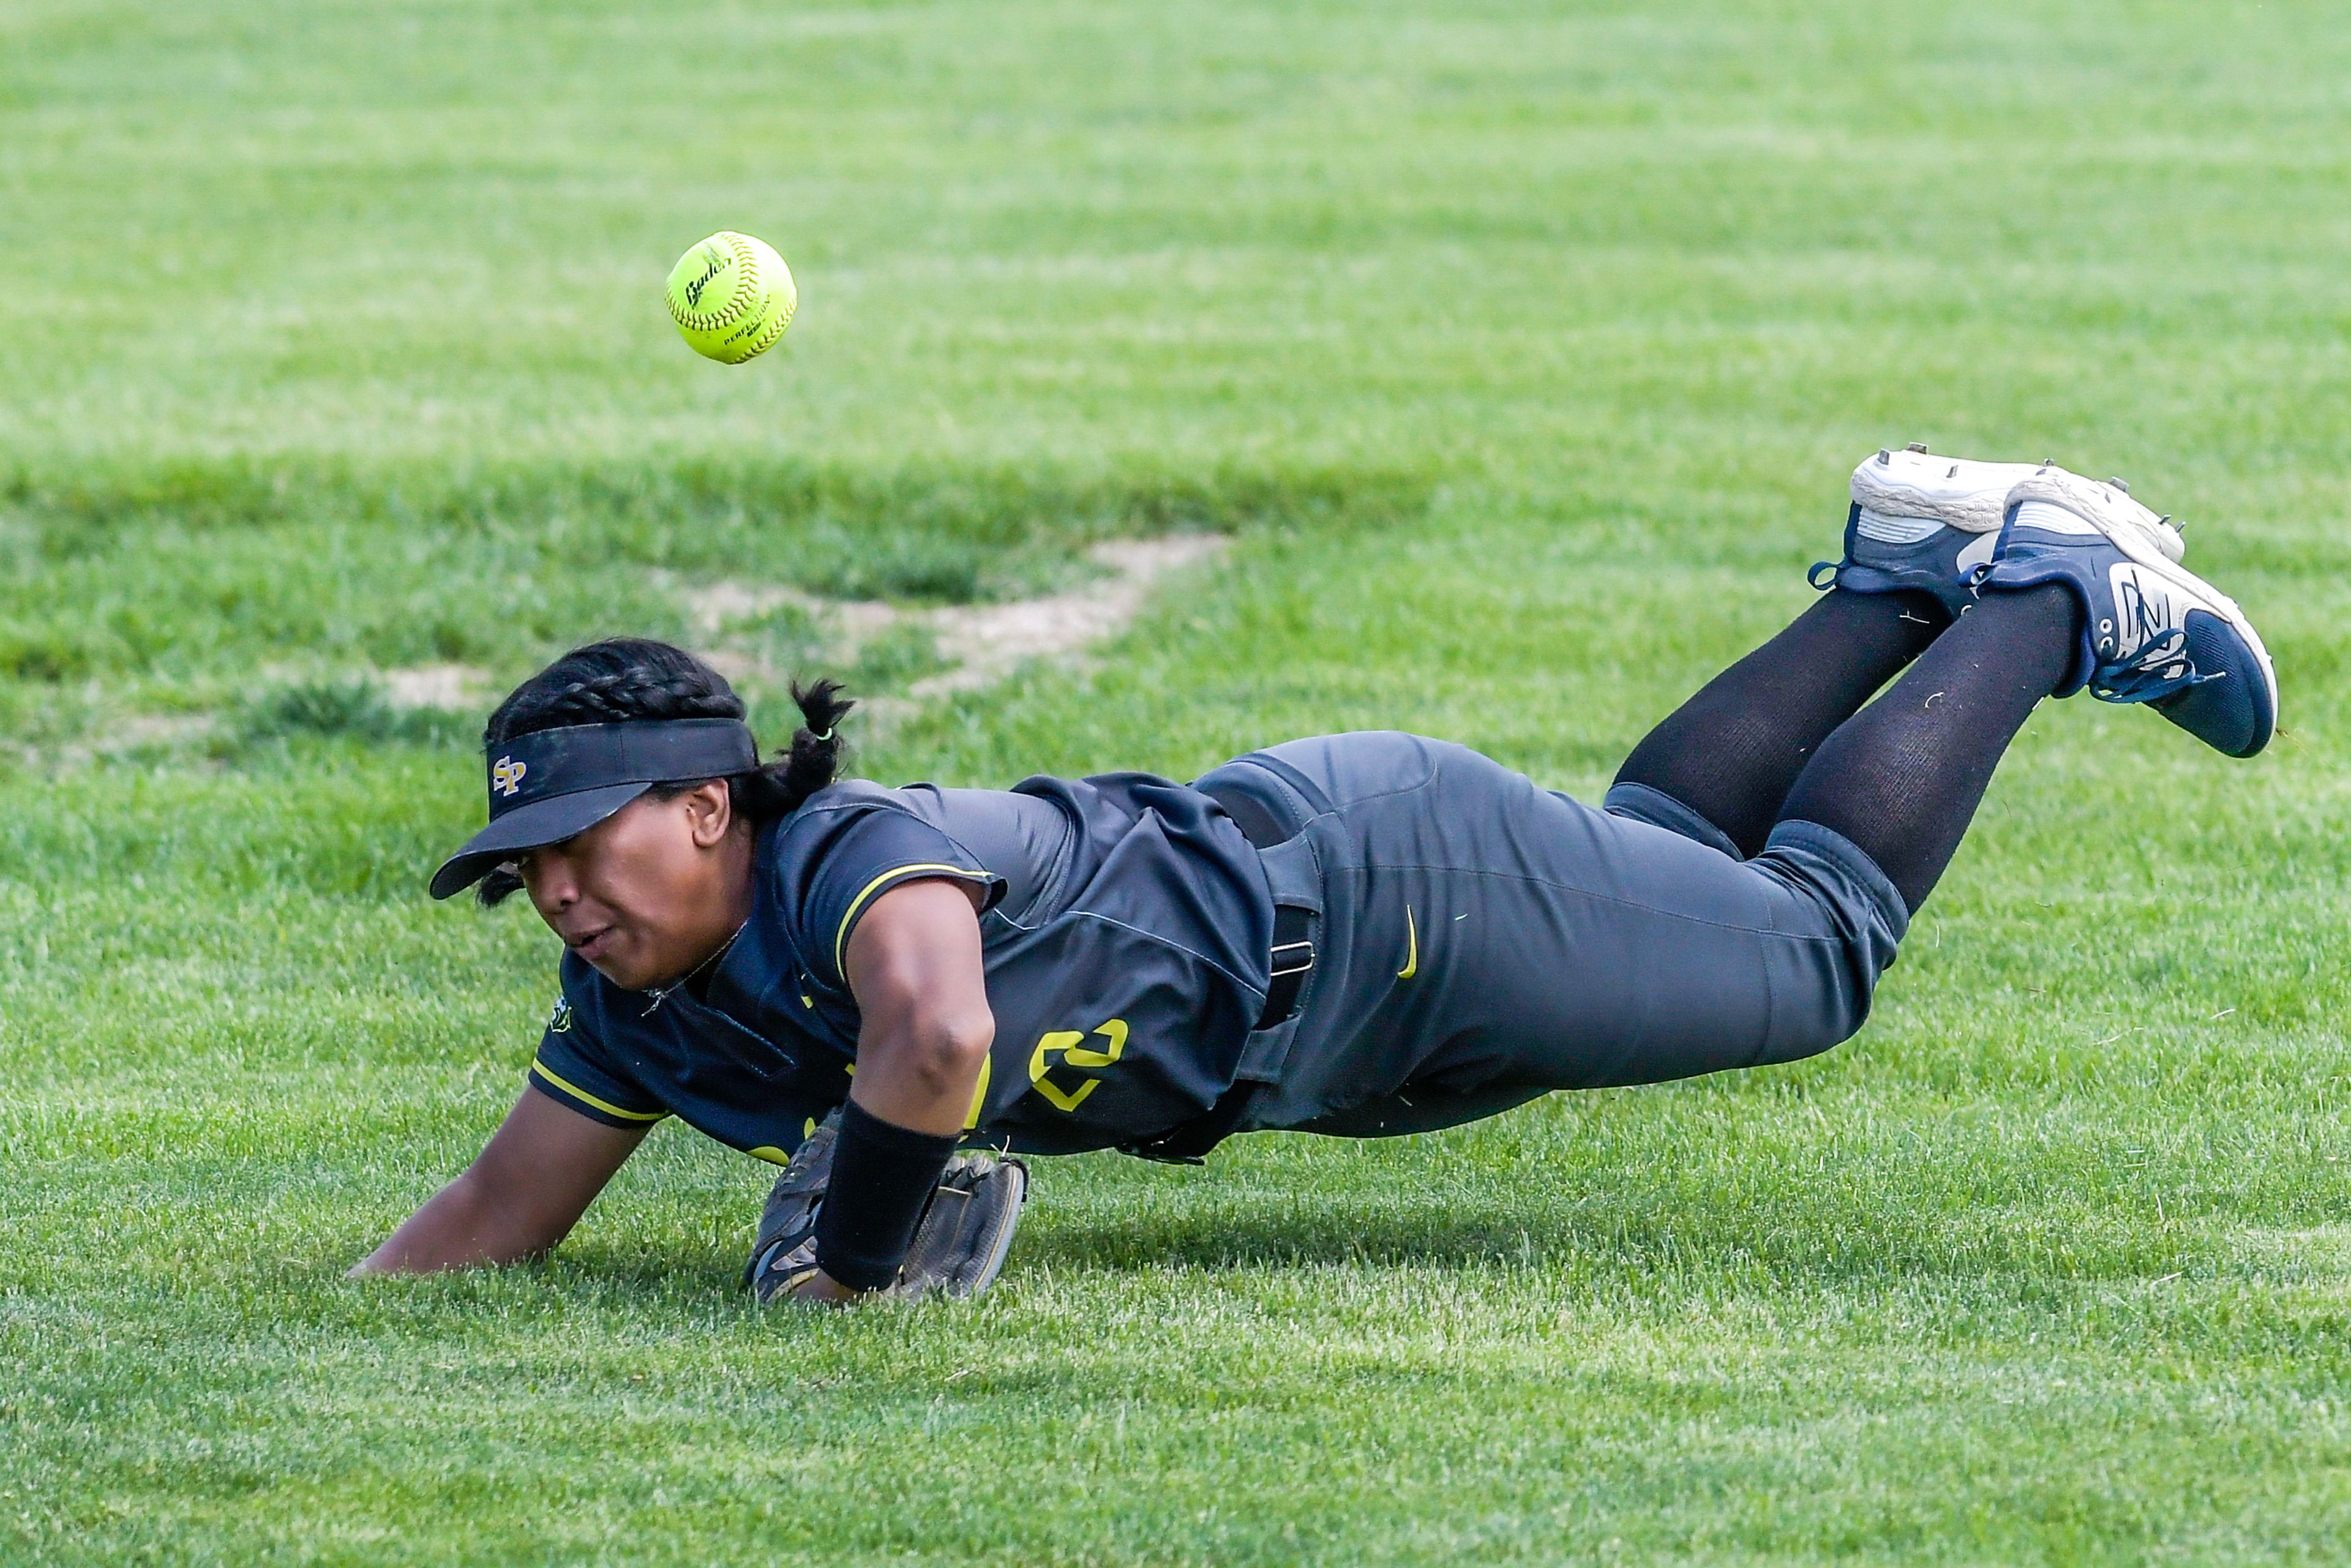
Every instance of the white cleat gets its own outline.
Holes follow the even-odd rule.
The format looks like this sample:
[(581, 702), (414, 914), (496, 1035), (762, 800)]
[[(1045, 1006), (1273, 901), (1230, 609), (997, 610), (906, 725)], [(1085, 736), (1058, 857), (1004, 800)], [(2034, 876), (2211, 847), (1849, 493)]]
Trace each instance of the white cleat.
[(2012, 504), (2022, 495), (2040, 496), (2095, 511), (2102, 526), (2139, 539), (2141, 549), (2177, 563), (2184, 556), (2184, 541), (2176, 528), (2131, 498), (2120, 480), (2098, 485), (2050, 464), (1998, 463), (1930, 455), (1922, 443), (1900, 451), (1882, 450), (1858, 465), (1852, 476), (1844, 557), (1826, 580), (1820, 575), (1831, 563), (1814, 567), (1815, 586), (1838, 586), (1858, 592), (1923, 591), (1931, 594), (1955, 617), (1974, 602), (1976, 586), (1988, 568)]

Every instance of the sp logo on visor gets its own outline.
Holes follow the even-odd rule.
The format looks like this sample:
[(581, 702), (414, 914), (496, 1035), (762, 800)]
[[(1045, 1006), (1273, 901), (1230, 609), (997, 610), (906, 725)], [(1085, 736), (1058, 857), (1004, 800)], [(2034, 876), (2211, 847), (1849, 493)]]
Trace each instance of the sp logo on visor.
[(493, 790), (509, 799), (518, 792), (521, 781), (528, 770), (527, 764), (516, 761), (509, 758), (500, 758), (494, 766), (491, 774)]

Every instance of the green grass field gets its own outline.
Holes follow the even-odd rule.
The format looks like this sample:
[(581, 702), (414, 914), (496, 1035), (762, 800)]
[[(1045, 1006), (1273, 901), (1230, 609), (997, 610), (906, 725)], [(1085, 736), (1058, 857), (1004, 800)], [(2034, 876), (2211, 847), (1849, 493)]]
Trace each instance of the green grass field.
[[(2325, 4), (1324, 5), (184, 4), (0, 0), (0, 1547), (12, 1563), (2337, 1563), (2351, 1538), (2351, 28)], [(395, 711), (377, 693), (394, 672), (455, 663), (497, 687), (590, 633), (691, 633), (693, 594), (719, 580), (941, 605), (1081, 583), (1085, 541), (1207, 528), (1237, 540), (1086, 670), (1044, 665), (922, 709), (871, 739), (861, 771), (967, 784), (1137, 766), (1180, 776), (1290, 735), (1392, 726), (1462, 739), (1562, 788), (1596, 791), (1648, 723), (1806, 601), (1802, 569), (1834, 550), (1850, 465), (1899, 441), (2126, 474), (2263, 627), (2283, 674), (2286, 734), (2253, 765), (2225, 764), (2149, 715), (2071, 701), (2035, 717), (1857, 1040), (1799, 1068), (1545, 1101), (1482, 1126), (1387, 1144), (1247, 1138), (1190, 1172), (1102, 1156), (1049, 1163), (1003, 1285), (981, 1302), (821, 1317), (754, 1312), (733, 1281), (770, 1169), (664, 1127), (549, 1264), (495, 1275), (354, 1285), (340, 1272), (470, 1156), (512, 1101), (552, 994), (553, 943), (527, 910), (431, 905), (422, 880), (480, 812), (475, 707)], [(802, 314), (780, 350), (731, 371), (686, 352), (659, 303), (675, 254), (721, 225), (774, 239), (799, 274)]]

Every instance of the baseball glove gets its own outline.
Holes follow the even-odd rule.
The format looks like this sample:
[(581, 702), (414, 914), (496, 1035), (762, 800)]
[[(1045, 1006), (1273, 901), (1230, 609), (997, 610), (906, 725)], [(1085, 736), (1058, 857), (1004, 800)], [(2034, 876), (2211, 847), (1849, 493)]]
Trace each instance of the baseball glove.
[[(1028, 1172), (1022, 1162), (984, 1151), (959, 1152), (944, 1170), (923, 1215), (895, 1283), (880, 1293), (899, 1300), (974, 1296), (987, 1289), (1000, 1272), (1028, 1192)], [(789, 1298), (794, 1288), (816, 1271), (816, 1224), (831, 1176), (838, 1124), (837, 1111), (804, 1142), (777, 1180), (765, 1204), (745, 1277), (761, 1304)]]

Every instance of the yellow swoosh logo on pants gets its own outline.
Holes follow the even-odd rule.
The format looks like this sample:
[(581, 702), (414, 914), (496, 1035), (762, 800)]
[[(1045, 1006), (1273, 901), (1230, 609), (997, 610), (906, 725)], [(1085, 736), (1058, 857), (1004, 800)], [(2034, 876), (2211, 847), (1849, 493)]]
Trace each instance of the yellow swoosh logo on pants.
[(1416, 927), (1412, 909), (1407, 905), (1408, 955), (1406, 964), (1396, 973), (1399, 979), (1409, 979), (1416, 974), (1417, 961)]

